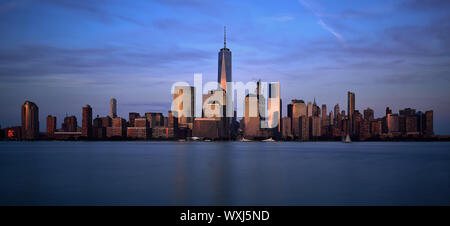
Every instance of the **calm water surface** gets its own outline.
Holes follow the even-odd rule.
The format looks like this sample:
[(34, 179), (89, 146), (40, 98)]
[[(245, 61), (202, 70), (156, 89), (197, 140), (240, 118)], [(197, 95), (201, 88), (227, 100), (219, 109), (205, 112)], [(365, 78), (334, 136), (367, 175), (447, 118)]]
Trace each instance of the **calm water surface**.
[(450, 205), (450, 142), (413, 142), (409, 143), (395, 142), (388, 143), (376, 142), (343, 144), (339, 142), (299, 143), (261, 143), (219, 142), (215, 143), (139, 142), (0, 142), (0, 205)]

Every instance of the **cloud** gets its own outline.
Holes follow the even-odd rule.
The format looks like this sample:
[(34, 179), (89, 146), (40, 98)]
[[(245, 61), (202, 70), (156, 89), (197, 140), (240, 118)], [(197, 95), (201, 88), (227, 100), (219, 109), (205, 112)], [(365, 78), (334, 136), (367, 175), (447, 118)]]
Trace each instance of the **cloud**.
[(405, 0), (400, 4), (400, 8), (406, 8), (406, 9), (422, 11), (427, 10), (432, 10), (443, 11), (447, 12), (450, 7), (450, 1), (446, 0), (425, 0), (427, 1), (421, 0)]
[(299, 1), (303, 6), (314, 14), (314, 15), (318, 20), (318, 24), (322, 26), (325, 30), (329, 32), (334, 36), (341, 42), (345, 44), (345, 41), (341, 34), (340, 34), (333, 29), (324, 22), (322, 14), (323, 15), (325, 15), (322, 11), (320, 6), (317, 4), (311, 1), (305, 0), (299, 0)]
[(289, 15), (285, 15), (283, 16), (278, 16), (266, 18), (270, 21), (277, 22), (286, 22), (290, 21), (294, 19), (294, 17)]
[(131, 50), (126, 47), (108, 46), (92, 48), (66, 48), (47, 45), (29, 45), (10, 48), (0, 48), (0, 76), (4, 81), (17, 79), (23, 77), (27, 78), (34, 77), (61, 75), (94, 75), (99, 77), (126, 72), (128, 74), (136, 73), (140, 71), (157, 70), (153, 68), (167, 70), (167, 68), (183, 68), (187, 66), (192, 67), (204, 60), (208, 60), (209, 55), (205, 51), (193, 49), (174, 47), (170, 49), (147, 51), (146, 49), (138, 50)]
[(328, 31), (332, 34), (338, 39), (342, 42), (344, 42), (344, 40), (342, 36), (331, 28), (326, 24), (324, 23), (322, 19), (319, 19), (318, 24), (320, 24), (324, 29)]
[(109, 11), (108, 8), (112, 3), (111, 1), (101, 0), (85, 0), (81, 1), (75, 0), (66, 0), (62, 1), (58, 0), (41, 0), (41, 2), (56, 6), (57, 7), (64, 8), (66, 9), (84, 13), (88, 15), (97, 19), (103, 23), (109, 24), (117, 20), (125, 21), (126, 22), (141, 26), (145, 26), (145, 24), (140, 21), (133, 18)]

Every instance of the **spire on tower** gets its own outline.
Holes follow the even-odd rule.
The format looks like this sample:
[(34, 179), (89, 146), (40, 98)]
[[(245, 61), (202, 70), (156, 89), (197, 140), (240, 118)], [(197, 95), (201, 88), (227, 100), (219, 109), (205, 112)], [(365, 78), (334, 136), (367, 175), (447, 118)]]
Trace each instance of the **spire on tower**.
[(224, 48), (226, 48), (226, 26), (224, 26)]

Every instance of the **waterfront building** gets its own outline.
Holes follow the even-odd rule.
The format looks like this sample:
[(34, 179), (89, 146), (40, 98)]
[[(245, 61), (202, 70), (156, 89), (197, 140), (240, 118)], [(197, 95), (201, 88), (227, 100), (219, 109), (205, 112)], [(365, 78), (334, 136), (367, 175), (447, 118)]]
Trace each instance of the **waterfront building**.
[(113, 97), (110, 101), (110, 117), (113, 118), (117, 117), (117, 100), (114, 98)]
[(363, 113), (364, 113), (364, 120), (370, 121), (369, 122), (374, 120), (374, 111), (370, 108), (366, 108), (368, 109), (365, 109)]
[(82, 136), (87, 137), (92, 137), (93, 134), (92, 129), (93, 131), (92, 124), (92, 109), (90, 105), (86, 105), (86, 106), (82, 108)]
[(64, 118), (64, 122), (62, 124), (62, 131), (65, 132), (78, 132), (78, 127), (77, 120), (76, 116), (67, 116)]
[(135, 125), (131, 127), (127, 127), (127, 137), (133, 138), (136, 139), (149, 139), (151, 136), (151, 131), (147, 118), (135, 118), (133, 124)]
[(354, 135), (353, 134), (353, 127), (354, 129), (353, 122), (353, 116), (355, 109), (355, 94), (352, 92), (348, 91), (347, 109), (348, 119), (348, 125), (347, 127), (348, 131), (347, 131), (350, 136)]
[(116, 117), (112, 119), (112, 123), (111, 127), (108, 127), (106, 131), (107, 131), (106, 134), (108, 138), (113, 137), (125, 137), (127, 133), (126, 120), (122, 118), (118, 117)]
[(26, 101), (22, 106), (21, 111), (22, 131), (23, 130), (21, 134), (23, 139), (37, 139), (39, 136), (39, 110), (38, 106), (34, 103), (30, 101)]
[(54, 132), (56, 131), (56, 127), (57, 121), (56, 117), (51, 115), (48, 115), (47, 118), (47, 124), (46, 131), (47, 137), (51, 137), (50, 138), (54, 136)]

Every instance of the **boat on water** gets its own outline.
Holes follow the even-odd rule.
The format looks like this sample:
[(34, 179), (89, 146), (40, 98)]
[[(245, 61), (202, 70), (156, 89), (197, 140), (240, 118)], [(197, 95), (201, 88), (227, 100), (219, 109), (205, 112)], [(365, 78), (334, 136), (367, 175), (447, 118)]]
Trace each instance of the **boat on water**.
[(243, 138), (239, 141), (244, 142), (250, 142), (253, 140), (245, 139), (247, 138)]
[(345, 140), (342, 141), (345, 143), (351, 143), (352, 142), (348, 133), (345, 139)]

